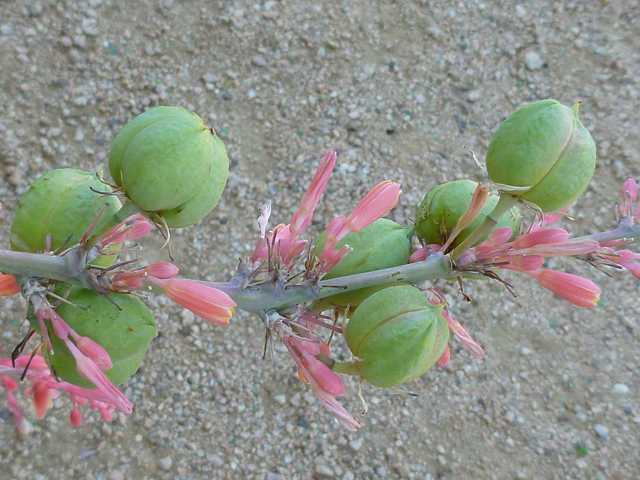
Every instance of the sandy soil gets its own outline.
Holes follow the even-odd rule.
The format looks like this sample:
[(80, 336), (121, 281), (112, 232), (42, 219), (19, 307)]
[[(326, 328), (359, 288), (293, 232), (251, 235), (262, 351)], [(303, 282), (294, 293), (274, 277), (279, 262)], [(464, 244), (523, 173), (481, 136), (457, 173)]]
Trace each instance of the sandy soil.
[[(287, 221), (325, 151), (338, 150), (339, 165), (310, 231), (317, 234), (334, 214), (345, 214), (370, 187), (387, 178), (403, 183), (404, 197), (389, 217), (408, 223), (427, 188), (447, 179), (482, 179), (464, 145), (483, 157), (492, 131), (515, 107), (549, 96), (569, 105), (582, 99), (581, 117), (598, 145), (597, 171), (591, 186), (571, 211), (578, 219), (568, 227), (578, 235), (612, 227), (620, 183), (629, 176), (640, 177), (640, 6), (636, 0), (577, 2), (365, 1), (309, 2), (67, 0), (0, 1), (0, 198), (6, 208), (0, 213), (2, 245), (8, 247), (9, 222), (30, 182), (49, 169), (68, 166), (90, 170), (103, 168), (112, 139), (129, 119), (155, 105), (182, 105), (199, 113), (218, 131), (228, 147), (233, 170), (220, 205), (199, 225), (174, 233), (175, 261), (187, 276), (223, 280), (231, 277), (238, 258), (250, 253), (258, 235), (254, 220), (263, 201), (273, 202), (276, 222)], [(67, 423), (68, 403), (62, 398), (24, 442), (18, 440), (5, 401), (0, 406), (0, 479), (325, 479), (639, 479), (640, 361), (638, 350), (640, 284), (629, 275), (606, 276), (577, 262), (554, 262), (558, 266), (593, 278), (604, 290), (599, 308), (587, 311), (571, 306), (515, 274), (507, 278), (517, 286), (517, 299), (488, 281), (467, 288), (474, 301), (466, 305), (451, 288), (455, 315), (485, 346), (486, 358), (476, 361), (455, 342), (451, 364), (443, 369), (435, 368), (407, 386), (419, 396), (364, 387), (370, 413), (362, 418), (354, 381), (343, 403), (364, 425), (356, 435), (345, 432), (296, 377), (293, 362), (284, 355), (275, 363), (261, 360), (264, 332), (257, 318), (239, 313), (228, 328), (212, 326), (162, 299), (150, 300), (162, 331), (140, 372), (124, 388), (135, 405), (134, 413), (106, 425), (93, 413), (78, 430)], [(2, 300), (2, 343), (12, 345), (20, 339), (25, 307), (20, 299)], [(157, 236), (146, 244), (149, 260), (166, 259)]]

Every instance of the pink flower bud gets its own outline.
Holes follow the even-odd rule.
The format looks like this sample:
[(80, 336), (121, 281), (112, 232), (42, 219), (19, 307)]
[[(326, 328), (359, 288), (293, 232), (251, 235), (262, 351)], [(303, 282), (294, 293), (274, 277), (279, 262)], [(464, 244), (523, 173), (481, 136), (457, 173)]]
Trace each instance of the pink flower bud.
[(88, 337), (80, 337), (76, 342), (78, 349), (89, 358), (102, 370), (110, 370), (113, 366), (111, 359), (107, 351), (97, 343)]
[(76, 428), (80, 427), (82, 423), (82, 417), (81, 413), (78, 408), (74, 406), (75, 407), (71, 410), (70, 417), (70, 423)]
[(559, 228), (550, 228), (548, 229), (540, 230), (530, 233), (522, 235), (515, 239), (512, 246), (516, 249), (523, 249), (532, 247), (536, 245), (544, 244), (559, 243), (565, 242), (569, 238), (569, 234), (566, 230)]
[(164, 283), (154, 282), (163, 286), (165, 295), (175, 302), (206, 320), (219, 325), (227, 325), (232, 316), (237, 305), (226, 293), (206, 285), (181, 279), (174, 278)]
[(445, 349), (443, 354), (441, 356), (436, 362), (438, 366), (442, 367), (446, 366), (449, 362), (450, 358), (450, 348), (448, 344)]
[(401, 193), (400, 185), (391, 181), (384, 181), (375, 186), (363, 199), (346, 219), (345, 227), (351, 232), (357, 232), (361, 230), (388, 213), (396, 204)]
[(504, 243), (508, 241), (513, 235), (513, 231), (511, 227), (501, 227), (491, 232), (487, 238), (487, 241), (492, 245), (499, 245)]
[(533, 271), (538, 269), (542, 267), (544, 263), (544, 257), (537, 255), (526, 255), (517, 257), (512, 261), (510, 266), (513, 266), (515, 270), (522, 271), (522, 272), (529, 271)]
[(13, 392), (17, 391), (19, 387), (17, 383), (13, 378), (6, 376), (0, 376), (1, 381), (2, 379), (2, 384), (5, 389), (9, 392)]
[(638, 189), (637, 184), (634, 180), (630, 178), (623, 183), (622, 190), (622, 195), (625, 200), (628, 198), (632, 204), (637, 201), (638, 195)]
[(147, 267), (145, 270), (148, 275), (161, 279), (169, 279), (174, 277), (179, 273), (179, 268), (173, 264), (168, 262), (158, 262), (160, 263), (155, 263)]

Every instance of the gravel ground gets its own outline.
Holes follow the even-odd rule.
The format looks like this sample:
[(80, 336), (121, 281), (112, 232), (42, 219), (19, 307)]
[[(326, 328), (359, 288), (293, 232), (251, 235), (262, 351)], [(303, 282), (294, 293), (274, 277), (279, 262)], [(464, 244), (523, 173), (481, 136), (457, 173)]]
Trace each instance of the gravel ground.
[[(134, 116), (155, 105), (182, 105), (199, 113), (226, 141), (232, 166), (229, 184), (218, 207), (197, 226), (174, 232), (173, 251), (183, 274), (196, 278), (229, 279), (239, 258), (250, 253), (258, 234), (254, 220), (263, 201), (273, 202), (276, 222), (288, 220), (325, 151), (338, 150), (339, 165), (310, 231), (316, 234), (334, 214), (345, 214), (370, 187), (387, 178), (402, 182), (404, 195), (390, 218), (408, 223), (425, 191), (439, 182), (463, 178), (482, 179), (465, 147), (483, 157), (492, 131), (516, 106), (549, 96), (569, 105), (582, 99), (581, 117), (599, 147), (595, 179), (571, 212), (579, 219), (569, 227), (579, 234), (613, 226), (621, 182), (629, 176), (640, 177), (640, 6), (636, 0), (493, 2), (403, 1), (281, 2), (145, 0), (29, 1), (1, 0), (0, 5), (0, 196), (5, 208), (0, 214), (2, 245), (8, 247), (8, 226), (19, 200), (34, 178), (52, 168), (68, 166), (89, 170), (103, 168), (113, 136)], [(610, 278), (575, 261), (560, 266), (598, 281), (604, 292), (598, 308), (587, 311), (568, 305), (523, 277), (507, 276), (517, 287), (517, 299), (488, 281), (466, 287), (474, 302), (466, 304), (450, 289), (455, 315), (486, 348), (485, 359), (475, 360), (455, 342), (449, 367), (433, 369), (407, 386), (420, 396), (363, 387), (371, 411), (361, 418), (355, 382), (349, 380), (344, 404), (364, 426), (357, 434), (345, 432), (296, 377), (293, 362), (282, 353), (276, 363), (261, 360), (264, 331), (257, 318), (239, 313), (228, 328), (212, 326), (160, 298), (149, 300), (162, 330), (139, 373), (123, 387), (135, 406), (132, 416), (117, 415), (113, 424), (105, 424), (93, 413), (78, 430), (67, 423), (69, 406), (65, 398), (20, 442), (3, 398), (0, 407), (0, 479), (8, 479), (372, 479), (635, 479), (640, 477), (640, 358), (638, 354), (640, 283), (621, 273)], [(25, 308), (20, 299), (4, 299), (1, 314), (3, 344), (14, 345), (20, 337)], [(156, 236), (146, 247), (157, 248), (161, 241)], [(149, 258), (166, 259), (166, 254), (150, 252)], [(34, 411), (24, 402), (26, 414), (33, 419)]]

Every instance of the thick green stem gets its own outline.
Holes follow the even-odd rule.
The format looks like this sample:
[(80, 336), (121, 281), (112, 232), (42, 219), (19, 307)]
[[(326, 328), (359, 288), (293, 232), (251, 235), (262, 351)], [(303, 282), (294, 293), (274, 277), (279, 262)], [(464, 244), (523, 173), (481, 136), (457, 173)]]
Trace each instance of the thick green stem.
[(505, 193), (502, 193), (498, 202), (492, 211), (485, 218), (482, 224), (477, 228), (462, 242), (452, 251), (450, 255), (452, 260), (457, 261), (465, 251), (475, 245), (481, 238), (495, 227), (502, 216), (512, 207), (518, 202), (518, 197), (513, 196)]
[(239, 283), (234, 281), (222, 283), (193, 280), (225, 292), (235, 301), (240, 309), (256, 313), (272, 310), (281, 311), (302, 303), (309, 303), (317, 299), (326, 297), (339, 293), (385, 284), (397, 284), (406, 283), (413, 284), (426, 280), (431, 280), (441, 278), (452, 278), (460, 274), (454, 271), (450, 258), (441, 254), (434, 254), (425, 261), (411, 264), (336, 278), (325, 281), (320, 281), (318, 285), (292, 285), (281, 288), (269, 283), (246, 287), (242, 287)]
[(41, 277), (65, 282), (79, 284), (83, 282), (76, 276), (76, 271), (71, 266), (66, 257), (61, 257), (43, 254), (38, 254), (0, 250), (0, 272), (20, 277)]
[(336, 294), (384, 284), (414, 284), (422, 281), (443, 278), (452, 278), (460, 274), (455, 273), (453, 265), (449, 257), (441, 254), (433, 254), (424, 261), (405, 265), (352, 275), (319, 282), (321, 288), (317, 298), (323, 298)]

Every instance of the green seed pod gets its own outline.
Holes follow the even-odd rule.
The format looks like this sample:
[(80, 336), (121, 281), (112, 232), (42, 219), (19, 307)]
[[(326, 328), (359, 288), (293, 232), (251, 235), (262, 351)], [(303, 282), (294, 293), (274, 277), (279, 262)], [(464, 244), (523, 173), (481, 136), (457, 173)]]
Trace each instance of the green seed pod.
[[(413, 225), (405, 228), (394, 222), (386, 219), (379, 219), (359, 232), (347, 234), (337, 245), (338, 249), (348, 244), (353, 250), (328, 273), (322, 278), (325, 280), (407, 264), (412, 251), (411, 240), (414, 229)], [(386, 284), (338, 294), (322, 299), (316, 307), (317, 312), (337, 306), (345, 307), (349, 305), (355, 307), (372, 294), (388, 286)], [(317, 252), (321, 252), (325, 244), (325, 232), (317, 240)]]
[[(68, 246), (76, 244), (86, 232), (102, 209), (107, 206), (103, 214), (95, 227), (95, 231), (99, 231), (113, 221), (113, 215), (120, 209), (121, 204), (117, 197), (103, 197), (90, 189), (110, 191), (109, 187), (103, 184), (94, 173), (65, 168), (47, 172), (36, 180), (23, 197), (11, 224), (11, 246), (14, 251), (39, 252), (45, 250), (46, 236), (51, 233), (51, 247), (53, 251), (69, 239)], [(116, 257), (103, 257), (93, 262), (103, 266), (113, 262)]]
[(486, 157), (488, 173), (493, 182), (518, 187), (530, 187), (527, 191), (510, 193), (536, 205), (544, 212), (558, 211), (566, 207), (576, 200), (586, 188), (594, 173), (596, 157), (595, 145), (591, 136), (578, 118), (578, 104), (571, 108), (565, 106), (554, 100), (549, 99), (531, 103), (519, 109), (505, 120), (491, 138)]
[[(103, 347), (110, 356), (113, 367), (104, 372), (114, 385), (122, 384), (135, 374), (142, 362), (150, 343), (157, 335), (155, 320), (150, 311), (140, 299), (134, 296), (122, 294), (111, 294), (110, 298), (122, 309), (120, 310), (106, 297), (95, 292), (77, 287), (72, 287), (67, 299), (76, 305), (90, 309), (86, 311), (62, 302), (55, 310), (76, 333), (89, 338)], [(92, 389), (96, 387), (77, 372), (75, 359), (62, 340), (55, 336), (51, 323), (47, 319), (46, 324), (52, 341), (53, 353), (48, 352), (49, 362), (60, 379), (81, 387)], [(30, 315), (30, 321), (34, 329), (40, 331), (36, 318)]]
[[(461, 216), (465, 213), (471, 202), (477, 183), (470, 180), (460, 180), (439, 185), (431, 189), (424, 197), (417, 210), (416, 233), (420, 241), (427, 244), (436, 244), (443, 245)], [(486, 216), (491, 212), (498, 202), (499, 196), (490, 194), (482, 210), (469, 226), (458, 235), (453, 243), (454, 247), (458, 245), (474, 230), (481, 224)], [(519, 228), (521, 220), (520, 214), (514, 208), (502, 216), (495, 228), (510, 227), (515, 235)], [(479, 241), (485, 240), (488, 234)]]
[(157, 107), (140, 115), (127, 124), (116, 137), (110, 151), (109, 164), (110, 174), (118, 186), (122, 187), (130, 200), (141, 210), (163, 216), (168, 226), (174, 228), (184, 227), (196, 223), (212, 210), (220, 198), (228, 177), (229, 163), (224, 145), (214, 132), (194, 113), (181, 107)]
[(418, 288), (408, 285), (397, 285), (382, 290), (367, 298), (354, 312), (344, 332), (344, 337), (352, 353), (359, 358), (356, 365), (361, 375), (372, 384), (379, 387), (392, 387), (414, 379), (425, 373), (444, 353), (449, 337), (448, 325), (441, 313), (443, 305), (433, 306)]

